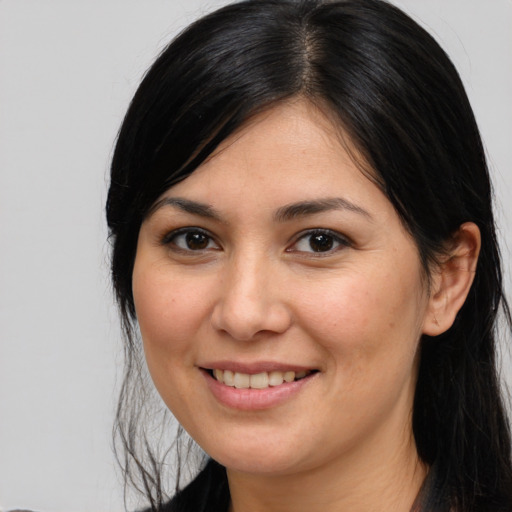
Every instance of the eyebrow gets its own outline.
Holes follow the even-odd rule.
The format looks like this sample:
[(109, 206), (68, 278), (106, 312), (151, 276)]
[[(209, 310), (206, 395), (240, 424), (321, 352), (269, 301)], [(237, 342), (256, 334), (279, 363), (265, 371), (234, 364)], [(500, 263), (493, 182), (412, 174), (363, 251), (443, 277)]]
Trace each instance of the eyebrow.
[(303, 201), (286, 205), (278, 209), (274, 215), (274, 220), (278, 222), (284, 222), (298, 218), (334, 210), (346, 210), (363, 216), (373, 221), (373, 219), (369, 212), (364, 209), (345, 199), (341, 198), (325, 198), (316, 200)]
[(170, 206), (178, 209), (184, 212), (191, 214), (216, 220), (222, 223), (222, 220), (218, 212), (210, 205), (182, 198), (172, 197), (166, 197), (157, 202), (150, 210), (149, 215), (153, 214), (157, 210), (165, 206)]
[[(273, 216), (275, 222), (284, 222), (303, 217), (334, 210), (346, 210), (364, 216), (370, 220), (374, 220), (368, 211), (343, 198), (322, 198), (322, 199), (303, 201), (289, 204), (277, 209)], [(170, 206), (187, 213), (215, 220), (219, 222), (223, 222), (220, 214), (210, 205), (183, 198), (175, 197), (166, 197), (157, 202), (150, 210), (149, 216), (159, 209), (165, 206)]]

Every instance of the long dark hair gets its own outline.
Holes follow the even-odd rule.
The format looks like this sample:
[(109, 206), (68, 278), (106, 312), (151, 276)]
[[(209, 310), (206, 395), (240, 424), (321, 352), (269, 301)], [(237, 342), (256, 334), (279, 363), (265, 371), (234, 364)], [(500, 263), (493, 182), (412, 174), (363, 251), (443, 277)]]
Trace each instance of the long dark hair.
[[(126, 456), (120, 458), (129, 481), (137, 483), (148, 496), (153, 510), (160, 510), (165, 496), (161, 474), (162, 462), (145, 435), (146, 397), (140, 395), (144, 372), (131, 287), (131, 278), (139, 229), (150, 207), (164, 191), (193, 172), (226, 137), (257, 113), (291, 97), (300, 96), (323, 108), (343, 128), (364, 158), (416, 242), (426, 273), (441, 249), (463, 222), (475, 222), (481, 231), (482, 246), (473, 287), (453, 326), (441, 336), (421, 339), (421, 359), (413, 412), (413, 429), (420, 459), (436, 469), (436, 485), (429, 498), (435, 507), (450, 506), (453, 511), (510, 511), (512, 507), (511, 441), (496, 368), (496, 319), (500, 306), (510, 334), (510, 314), (503, 293), (500, 260), (492, 208), (492, 192), (483, 147), (474, 116), (457, 71), (434, 39), (400, 10), (381, 0), (248, 0), (225, 7), (192, 24), (165, 49), (144, 77), (123, 122), (113, 156), (107, 214), (112, 243), (112, 277), (126, 336), (126, 374), (119, 401), (117, 432)], [(224, 473), (218, 470), (215, 478), (203, 477), (204, 494), (226, 486)], [(183, 493), (179, 507), (188, 508)]]

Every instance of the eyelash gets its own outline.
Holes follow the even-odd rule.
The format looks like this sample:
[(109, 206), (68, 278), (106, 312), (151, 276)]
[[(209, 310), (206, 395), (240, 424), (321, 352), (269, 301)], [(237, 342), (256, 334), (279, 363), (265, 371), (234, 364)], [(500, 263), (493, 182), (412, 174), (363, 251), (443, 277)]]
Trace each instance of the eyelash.
[[(199, 253), (204, 251), (214, 249), (208, 246), (213, 242), (217, 250), (219, 246), (210, 233), (203, 229), (196, 227), (187, 227), (178, 229), (166, 234), (163, 238), (161, 243), (168, 246), (172, 245), (174, 250), (185, 253)], [(207, 246), (203, 248), (195, 249), (181, 247), (176, 243), (176, 239), (181, 236), (185, 236), (188, 235), (201, 235), (207, 239)]]
[[(317, 257), (328, 256), (344, 248), (351, 246), (351, 242), (345, 237), (329, 229), (315, 228), (298, 234), (290, 247), (286, 249), (286, 252), (291, 253), (313, 254)], [(208, 231), (197, 227), (184, 227), (166, 234), (163, 238), (161, 243), (167, 246), (171, 245), (175, 251), (186, 253), (200, 253), (210, 250), (219, 250), (219, 245)], [(189, 235), (199, 235), (205, 238), (206, 246), (194, 249), (189, 247), (180, 247), (176, 242), (177, 238)], [(311, 247), (311, 240), (314, 236), (319, 237), (323, 236), (327, 238), (322, 242), (318, 239), (318, 243), (327, 243), (326, 250), (315, 250)], [(301, 241), (307, 241), (309, 237), (309, 247), (314, 250), (298, 250), (296, 248)], [(209, 246), (213, 243), (215, 247)], [(189, 241), (185, 240), (186, 245)]]
[[(317, 257), (328, 256), (344, 248), (350, 247), (351, 243), (347, 238), (332, 230), (319, 228), (318, 228), (308, 230), (297, 235), (293, 244), (286, 252), (295, 252), (309, 254), (313, 254)], [(317, 251), (313, 250), (309, 251), (299, 250), (293, 249), (302, 241), (307, 241), (309, 238), (309, 245), (311, 248), (311, 241), (314, 236), (318, 237), (320, 236), (324, 236), (330, 239), (332, 246), (327, 248), (325, 251)]]

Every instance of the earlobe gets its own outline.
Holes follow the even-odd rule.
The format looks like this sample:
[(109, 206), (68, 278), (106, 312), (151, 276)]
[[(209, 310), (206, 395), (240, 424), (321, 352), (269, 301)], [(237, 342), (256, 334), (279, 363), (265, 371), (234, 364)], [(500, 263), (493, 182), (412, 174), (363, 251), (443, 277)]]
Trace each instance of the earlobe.
[(440, 335), (449, 329), (452, 325), (458, 312), (463, 305), (466, 299), (474, 279), (481, 243), (480, 230), (473, 222), (468, 222), (461, 225), (450, 241), (449, 251), (441, 257), (437, 270), (433, 271), (430, 297), (423, 327), (423, 334), (434, 336)]

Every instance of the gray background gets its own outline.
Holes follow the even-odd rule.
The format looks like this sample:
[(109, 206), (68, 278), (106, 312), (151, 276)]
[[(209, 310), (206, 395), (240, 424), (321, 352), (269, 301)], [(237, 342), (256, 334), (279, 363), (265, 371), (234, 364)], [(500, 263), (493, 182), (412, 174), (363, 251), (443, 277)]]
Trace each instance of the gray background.
[[(121, 485), (115, 470), (110, 438), (115, 400), (116, 375), (120, 378), (121, 342), (108, 279), (108, 249), (103, 211), (112, 145), (126, 107), (145, 69), (170, 37), (191, 20), (226, 1), (175, 0), (0, 0), (0, 509), (24, 507), (44, 512), (120, 511), (123, 507)], [(399, 0), (395, 2), (431, 31), (449, 53), (461, 73), (474, 108), (490, 158), (498, 197), (498, 215), (503, 240), (510, 239), (512, 214), (512, 0)], [(507, 278), (510, 284), (511, 254), (504, 247)], [(506, 375), (512, 375), (512, 366), (506, 362)]]

